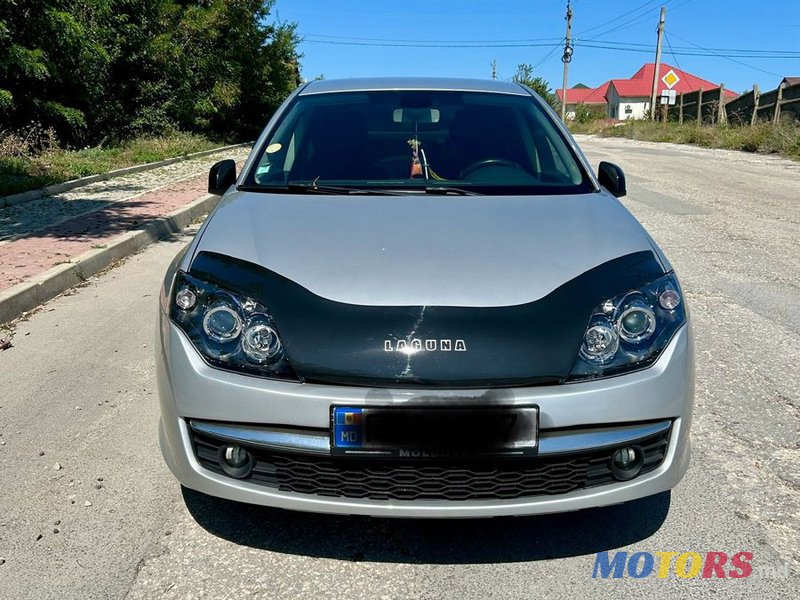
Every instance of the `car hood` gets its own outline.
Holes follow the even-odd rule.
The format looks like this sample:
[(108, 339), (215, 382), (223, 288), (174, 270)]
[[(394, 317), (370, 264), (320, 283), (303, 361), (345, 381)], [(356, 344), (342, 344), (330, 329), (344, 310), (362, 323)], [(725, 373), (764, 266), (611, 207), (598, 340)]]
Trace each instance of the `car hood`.
[(559, 383), (569, 375), (593, 309), (604, 300), (660, 277), (664, 272), (643, 229), (614, 198), (601, 193), (573, 197), (405, 196), (310, 196), (243, 193), (226, 197), (203, 231), (189, 270), (194, 276), (264, 304), (273, 319), (292, 367), (300, 381), (385, 387), (406, 386), (473, 388)]
[(234, 192), (223, 199), (204, 230), (196, 250), (217, 253), (259, 265), (330, 301), (363, 306), (419, 306), (496, 307), (520, 305), (541, 299), (566, 282), (610, 260), (637, 252), (653, 250), (648, 234), (617, 199), (603, 192), (579, 195), (537, 196), (443, 196), (439, 195), (377, 196), (356, 195), (344, 196)]

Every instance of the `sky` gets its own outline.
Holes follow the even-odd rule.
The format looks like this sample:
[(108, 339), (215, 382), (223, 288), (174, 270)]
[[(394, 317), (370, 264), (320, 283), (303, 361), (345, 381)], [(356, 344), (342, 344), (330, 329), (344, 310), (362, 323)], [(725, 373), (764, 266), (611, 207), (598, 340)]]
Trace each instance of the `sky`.
[[(561, 58), (565, 27), (566, 0), (435, 0), (410, 2), (367, 0), (277, 0), (272, 13), (282, 21), (295, 22), (301, 38), (302, 76), (308, 80), (323, 75), (326, 79), (371, 76), (439, 76), (489, 78), (496, 59), (498, 79), (511, 79), (519, 62), (535, 65), (534, 74), (545, 78), (553, 88), (561, 88), (563, 68)], [(659, 7), (666, 6), (666, 32), (662, 61), (741, 93), (758, 84), (762, 91), (776, 88), (783, 76), (800, 76), (800, 0), (616, 0), (572, 0), (574, 53), (569, 72), (569, 87), (579, 82), (594, 87), (611, 78), (629, 78), (644, 62), (654, 62)], [(429, 47), (402, 47), (403, 43), (424, 44)]]

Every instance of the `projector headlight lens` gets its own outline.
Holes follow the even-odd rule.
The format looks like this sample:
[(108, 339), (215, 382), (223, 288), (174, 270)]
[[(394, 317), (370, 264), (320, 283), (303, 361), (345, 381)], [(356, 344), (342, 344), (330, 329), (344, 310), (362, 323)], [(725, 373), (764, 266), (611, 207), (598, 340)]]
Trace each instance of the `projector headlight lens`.
[(674, 274), (670, 273), (652, 283), (605, 300), (598, 305), (591, 315), (576, 362), (568, 379), (572, 381), (610, 376), (647, 367), (654, 362), (679, 328), (686, 322), (685, 303), (682, 298), (679, 284)]
[(220, 304), (209, 309), (205, 314), (203, 318), (203, 329), (208, 336), (213, 340), (221, 343), (225, 343), (236, 339), (242, 331), (242, 323), (241, 319), (235, 310), (226, 304)]
[(635, 301), (627, 306), (619, 318), (619, 329), (620, 337), (625, 341), (631, 343), (637, 343), (650, 337), (656, 329), (656, 319), (652, 309), (646, 305), (643, 301)]
[(250, 321), (244, 332), (241, 343), (243, 352), (252, 361), (256, 363), (265, 363), (276, 357), (280, 352), (282, 348), (280, 340), (275, 330), (264, 321), (258, 318)]

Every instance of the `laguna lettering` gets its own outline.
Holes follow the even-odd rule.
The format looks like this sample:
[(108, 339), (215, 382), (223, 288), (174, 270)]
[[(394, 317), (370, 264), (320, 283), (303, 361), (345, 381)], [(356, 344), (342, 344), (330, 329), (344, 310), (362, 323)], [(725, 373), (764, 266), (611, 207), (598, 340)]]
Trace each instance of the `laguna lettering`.
[(384, 340), (384, 350), (388, 352), (396, 351), (407, 354), (412, 353), (416, 353), (424, 350), (429, 352), (438, 351), (449, 352), (447, 351), (465, 352), (468, 350), (464, 339), (419, 339), (415, 338), (410, 340)]

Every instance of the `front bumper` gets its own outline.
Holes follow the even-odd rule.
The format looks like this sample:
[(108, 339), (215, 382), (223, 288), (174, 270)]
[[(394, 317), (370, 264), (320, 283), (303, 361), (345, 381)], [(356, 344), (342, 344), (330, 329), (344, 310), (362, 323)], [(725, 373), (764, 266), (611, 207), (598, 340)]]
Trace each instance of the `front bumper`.
[[(628, 501), (669, 490), (677, 484), (688, 467), (690, 449), (689, 432), (693, 404), (694, 362), (691, 330), (687, 324), (676, 335), (654, 365), (644, 371), (602, 380), (557, 386), (479, 390), (421, 390), (313, 385), (267, 380), (214, 369), (204, 362), (183, 333), (162, 314), (159, 328), (157, 377), (161, 406), (160, 443), (167, 465), (183, 485), (204, 493), (232, 500), (290, 509), (345, 514), (406, 517), (478, 517), (537, 514), (576, 510)], [(611, 483), (555, 494), (496, 499), (473, 499), (455, 500), (427, 499), (409, 500), (339, 497), (297, 492), (228, 477), (205, 467), (195, 453), (193, 437), (197, 424), (219, 428), (210, 434), (220, 440), (240, 438), (246, 431), (266, 438), (282, 440), (284, 452), (303, 454), (325, 453), (325, 436), (319, 434), (328, 427), (330, 404), (361, 406), (411, 405), (420, 403), (499, 404), (536, 404), (540, 407), (541, 453), (553, 458), (578, 451), (592, 451), (622, 443), (626, 432), (667, 425), (669, 438), (664, 456), (656, 468), (629, 481)]]

